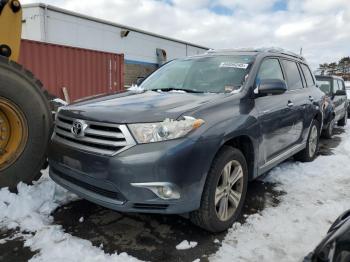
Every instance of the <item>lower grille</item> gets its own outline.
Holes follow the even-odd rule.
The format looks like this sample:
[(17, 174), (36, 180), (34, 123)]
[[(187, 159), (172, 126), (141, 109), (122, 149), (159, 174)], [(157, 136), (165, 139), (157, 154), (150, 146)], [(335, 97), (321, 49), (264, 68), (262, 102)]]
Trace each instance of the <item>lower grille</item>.
[(59, 114), (56, 119), (55, 127), (55, 131), (53, 139), (60, 143), (82, 150), (103, 155), (113, 155), (125, 150), (136, 144), (129, 131), (126, 125), (122, 125), (90, 121), (70, 118)]
[(61, 178), (77, 186), (89, 191), (108, 198), (119, 201), (124, 202), (127, 200), (125, 198), (120, 192), (116, 191), (112, 191), (101, 188), (82, 181), (74, 178), (65, 174), (61, 172), (56, 169), (53, 169), (53, 172)]
[(168, 205), (166, 204), (148, 204), (140, 203), (136, 203), (132, 206), (136, 209), (141, 209), (158, 210), (164, 210), (168, 208)]

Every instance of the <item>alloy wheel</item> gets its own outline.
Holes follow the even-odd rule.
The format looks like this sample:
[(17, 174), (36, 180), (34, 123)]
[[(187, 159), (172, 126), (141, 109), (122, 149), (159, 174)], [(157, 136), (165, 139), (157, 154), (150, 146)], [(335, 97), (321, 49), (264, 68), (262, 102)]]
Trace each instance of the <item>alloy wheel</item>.
[(309, 140), (309, 156), (312, 157), (313, 157), (316, 152), (318, 140), (318, 131), (316, 125), (313, 125), (310, 133)]
[(330, 124), (329, 128), (329, 132), (332, 136), (333, 133), (333, 131), (335, 124), (335, 119), (333, 118), (330, 123), (329, 126)]
[(216, 188), (215, 195), (215, 207), (218, 218), (222, 221), (228, 221), (234, 214), (239, 205), (242, 196), (243, 190), (243, 169), (240, 163), (236, 160), (232, 160), (226, 164), (222, 171)]

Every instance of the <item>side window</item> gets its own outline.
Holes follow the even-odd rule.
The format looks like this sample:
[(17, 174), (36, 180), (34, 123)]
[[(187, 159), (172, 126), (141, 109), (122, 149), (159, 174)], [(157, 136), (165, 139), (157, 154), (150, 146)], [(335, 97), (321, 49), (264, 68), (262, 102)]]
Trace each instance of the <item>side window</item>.
[(269, 58), (264, 60), (261, 65), (257, 76), (257, 82), (258, 84), (261, 80), (268, 79), (277, 79), (284, 80), (284, 79), (281, 67), (278, 59), (273, 58)]
[(299, 70), (300, 75), (302, 80), (303, 87), (307, 87), (307, 85), (306, 80), (301, 68), (301, 64), (299, 63), (297, 63)]
[(296, 63), (292, 61), (286, 60), (282, 60), (283, 65), (285, 69), (286, 75), (287, 80), (288, 90), (293, 90), (302, 89), (303, 87), (301, 76), (298, 68)]
[(301, 64), (301, 67), (306, 80), (307, 87), (313, 86), (315, 84), (310, 70), (307, 65)]
[(345, 90), (345, 86), (343, 81), (339, 80), (338, 81), (338, 85), (340, 90)]
[(340, 89), (338, 85), (338, 81), (335, 79), (333, 79), (333, 93), (336, 93), (338, 89), (339, 91)]

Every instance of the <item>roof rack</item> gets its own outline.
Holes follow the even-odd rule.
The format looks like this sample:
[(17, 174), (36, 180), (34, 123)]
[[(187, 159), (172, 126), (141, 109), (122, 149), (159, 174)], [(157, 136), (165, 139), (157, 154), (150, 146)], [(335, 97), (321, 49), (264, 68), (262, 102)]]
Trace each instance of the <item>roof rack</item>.
[(286, 49), (281, 48), (277, 47), (261, 47), (263, 48), (258, 48), (258, 50), (262, 50), (260, 51), (265, 52), (278, 53), (290, 56), (301, 59), (301, 60), (305, 60), (306, 59), (302, 56)]
[(225, 49), (220, 49), (214, 50), (216, 49), (211, 49), (206, 52), (207, 54), (211, 54), (219, 52), (264, 52), (277, 53), (286, 55), (294, 57), (302, 60), (305, 61), (305, 59), (304, 57), (293, 52), (282, 48), (276, 47), (263, 47), (259, 48), (245, 48)]

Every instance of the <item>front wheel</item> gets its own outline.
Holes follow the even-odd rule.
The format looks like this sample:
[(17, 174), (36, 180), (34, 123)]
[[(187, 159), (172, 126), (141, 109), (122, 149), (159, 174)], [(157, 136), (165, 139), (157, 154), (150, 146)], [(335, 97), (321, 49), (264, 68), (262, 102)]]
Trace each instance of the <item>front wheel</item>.
[(305, 149), (295, 155), (295, 159), (302, 162), (310, 162), (314, 160), (316, 158), (317, 154), (319, 148), (320, 124), (316, 119), (314, 119), (311, 125), (306, 145)]
[(214, 160), (209, 172), (202, 195), (200, 209), (195, 211), (190, 214), (191, 221), (195, 224), (211, 232), (220, 232), (225, 230), (232, 226), (239, 216), (245, 200), (248, 182), (248, 173), (247, 164), (244, 156), (240, 150), (231, 147), (225, 146), (218, 154)]

